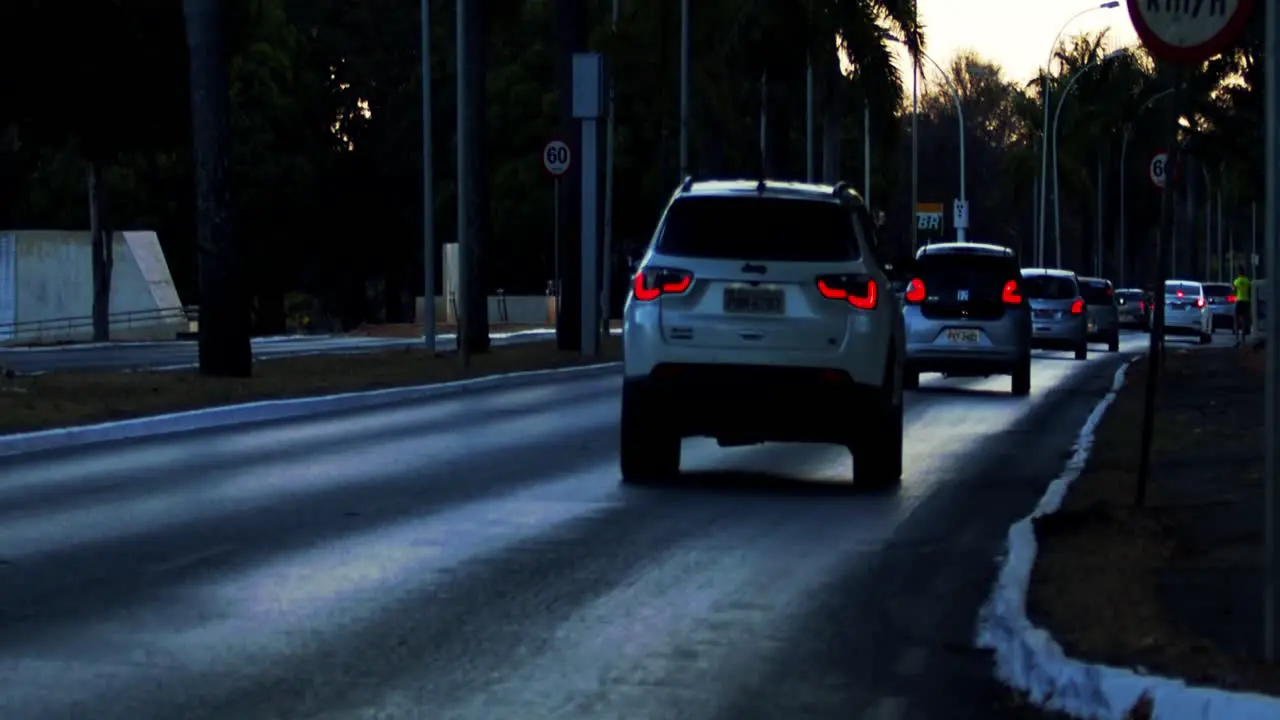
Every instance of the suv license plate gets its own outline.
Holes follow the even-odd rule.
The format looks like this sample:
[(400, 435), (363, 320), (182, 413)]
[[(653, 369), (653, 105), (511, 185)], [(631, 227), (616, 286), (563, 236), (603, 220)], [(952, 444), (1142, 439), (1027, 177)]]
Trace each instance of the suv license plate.
[(946, 329), (945, 335), (948, 342), (962, 344), (975, 344), (979, 342), (980, 334), (978, 330), (970, 329)]
[(781, 314), (785, 311), (784, 294), (781, 290), (749, 288), (726, 288), (723, 297), (724, 311), (728, 313), (770, 314)]

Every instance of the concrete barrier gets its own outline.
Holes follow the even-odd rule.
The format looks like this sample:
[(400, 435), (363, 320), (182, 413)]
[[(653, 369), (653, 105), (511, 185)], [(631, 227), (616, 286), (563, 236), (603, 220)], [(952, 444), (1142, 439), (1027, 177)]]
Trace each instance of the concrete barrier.
[[(530, 325), (554, 325), (556, 316), (554, 298), (542, 295), (510, 295), (489, 295), (488, 302), (489, 322), (496, 323)], [(435, 299), (435, 317), (438, 323), (456, 323), (456, 302), (451, 298), (447, 308), (444, 297), (438, 295)], [(419, 295), (415, 300), (415, 321), (423, 316), (423, 298)]]

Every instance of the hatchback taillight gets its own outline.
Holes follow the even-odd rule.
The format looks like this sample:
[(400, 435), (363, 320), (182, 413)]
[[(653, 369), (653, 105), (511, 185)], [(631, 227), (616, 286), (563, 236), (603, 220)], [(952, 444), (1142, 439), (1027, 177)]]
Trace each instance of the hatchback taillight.
[(926, 298), (926, 289), (923, 280), (919, 278), (913, 278), (910, 282), (904, 297), (909, 303), (916, 304), (923, 303)]
[(1203, 296), (1195, 299), (1195, 306), (1198, 308), (1203, 308), (1206, 306), (1206, 302)]
[(878, 301), (878, 287), (874, 279), (861, 275), (826, 275), (816, 279), (817, 288), (822, 296), (827, 299), (846, 301), (855, 308), (866, 310), (874, 309)]
[(1017, 280), (1010, 280), (1004, 286), (1002, 290), (1002, 302), (1009, 305), (1020, 305), (1023, 299), (1021, 295), (1019, 286)]
[(1233, 295), (1228, 295), (1226, 299), (1228, 303), (1236, 303), (1238, 299), (1237, 296)]
[(1073, 315), (1078, 315), (1083, 314), (1085, 308), (1085, 304), (1083, 300), (1079, 298), (1075, 299), (1070, 307), (1070, 313)]
[(677, 269), (651, 267), (642, 270), (635, 275), (633, 292), (636, 299), (642, 301), (651, 301), (668, 294), (675, 295), (681, 294), (687, 291), (691, 285), (693, 278), (693, 273)]

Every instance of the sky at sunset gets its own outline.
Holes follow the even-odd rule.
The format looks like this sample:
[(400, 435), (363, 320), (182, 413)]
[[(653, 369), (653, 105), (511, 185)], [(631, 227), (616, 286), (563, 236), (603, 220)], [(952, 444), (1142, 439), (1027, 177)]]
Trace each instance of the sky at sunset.
[[(918, 0), (918, 10), (926, 35), (926, 52), (945, 68), (956, 51), (968, 48), (1000, 65), (1010, 79), (1026, 81), (1032, 79), (1048, 57), (1055, 36), (1066, 21), (1081, 10), (1101, 4), (1084, 0)], [(1072, 22), (1063, 36), (1110, 29), (1109, 36), (1114, 47), (1136, 43), (1136, 37), (1123, 0), (1118, 8), (1091, 11)], [(908, 79), (910, 75), (909, 65), (903, 65)]]

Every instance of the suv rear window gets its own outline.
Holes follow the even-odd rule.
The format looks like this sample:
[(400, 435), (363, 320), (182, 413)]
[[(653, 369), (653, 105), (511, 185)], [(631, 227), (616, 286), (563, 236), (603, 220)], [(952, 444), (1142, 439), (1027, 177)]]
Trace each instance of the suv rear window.
[(1054, 275), (1033, 275), (1024, 277), (1022, 285), (1023, 293), (1026, 297), (1039, 299), (1054, 300), (1072, 299), (1078, 296), (1078, 287), (1076, 282), (1069, 277)]
[(743, 197), (692, 197), (676, 200), (669, 209), (656, 248), (661, 254), (685, 257), (793, 262), (838, 262), (856, 260), (860, 256), (851, 213), (843, 205), (829, 201), (789, 199), (747, 196)]
[(917, 260), (915, 273), (924, 283), (926, 287), (947, 290), (995, 288), (998, 292), (1009, 280), (1018, 279), (1020, 270), (1015, 258), (991, 255), (930, 253), (923, 255)]
[(1081, 296), (1088, 305), (1110, 305), (1113, 301), (1112, 295), (1108, 292), (1109, 288), (1105, 281), (1081, 281), (1080, 287)]
[(1208, 297), (1219, 298), (1223, 298), (1233, 294), (1231, 286), (1224, 284), (1203, 284), (1204, 293)]
[(1187, 295), (1199, 296), (1201, 292), (1201, 286), (1198, 284), (1174, 282), (1166, 282), (1165, 287), (1165, 291), (1167, 295), (1173, 295), (1180, 291)]

